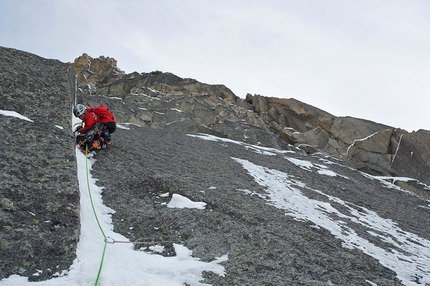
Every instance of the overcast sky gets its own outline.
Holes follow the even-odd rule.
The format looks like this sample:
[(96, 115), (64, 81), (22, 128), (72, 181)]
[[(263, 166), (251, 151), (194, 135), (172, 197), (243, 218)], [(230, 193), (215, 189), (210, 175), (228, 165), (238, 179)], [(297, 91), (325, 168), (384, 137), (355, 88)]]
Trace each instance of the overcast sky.
[(314, 1), (298, 0), (263, 1), (253, 0), (191, 0), (185, 1), (143, 0), (0, 0), (0, 46), (14, 48), (64, 62), (71, 62), (85, 52), (93, 57), (106, 56), (116, 58), (119, 68), (127, 73), (159, 70), (211, 84), (224, 84), (238, 96), (244, 99), (247, 93), (284, 98), (294, 98), (339, 116), (351, 116), (366, 119), (411, 131), (421, 129), (430, 130), (430, 0), (385, 1), (371, 0)]

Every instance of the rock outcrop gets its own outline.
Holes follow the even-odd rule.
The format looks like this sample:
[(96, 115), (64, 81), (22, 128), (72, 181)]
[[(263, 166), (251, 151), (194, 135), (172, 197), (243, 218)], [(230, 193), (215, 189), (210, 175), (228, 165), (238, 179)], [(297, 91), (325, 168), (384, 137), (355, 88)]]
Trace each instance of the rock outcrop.
[[(430, 184), (430, 179), (428, 175), (430, 171), (430, 153), (429, 148), (430, 132), (423, 130), (416, 132), (409, 133), (405, 130), (392, 127), (366, 120), (349, 117), (337, 117), (311, 106), (293, 99), (280, 99), (247, 94), (246, 101), (253, 105), (255, 111), (272, 131), (291, 144), (295, 144), (308, 153), (323, 152), (347, 162), (351, 166), (369, 174), (385, 176), (405, 176)], [(430, 199), (430, 193), (428, 189), (420, 187), (416, 188), (417, 181), (411, 180), (407, 182), (395, 182), (404, 187)]]
[(228, 88), (223, 85), (212, 85), (201, 83), (194, 79), (184, 79), (169, 73), (165, 73), (158, 71), (140, 74), (136, 72), (127, 75), (117, 67), (117, 61), (112, 58), (102, 56), (96, 59), (91, 57), (84, 53), (82, 56), (76, 59), (72, 65), (76, 72), (81, 90), (87, 93), (98, 95), (104, 95), (124, 98), (129, 95), (138, 94), (146, 94), (150, 96), (157, 96), (158, 94), (177, 95), (199, 95), (212, 94), (223, 99), (228, 103), (236, 103), (237, 97)]
[(91, 91), (94, 87), (95, 84), (103, 84), (105, 85), (110, 83), (125, 75), (126, 74), (117, 67), (117, 61), (113, 58), (101, 56), (95, 59), (84, 53), (81, 57), (76, 58), (72, 65), (75, 71), (79, 81), (80, 85), (86, 87), (86, 91), (87, 90)]

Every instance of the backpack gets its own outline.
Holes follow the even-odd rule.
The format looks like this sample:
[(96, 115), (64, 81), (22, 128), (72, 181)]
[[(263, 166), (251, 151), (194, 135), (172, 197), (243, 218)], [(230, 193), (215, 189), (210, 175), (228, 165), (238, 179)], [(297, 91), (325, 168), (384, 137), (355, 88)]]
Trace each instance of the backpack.
[(106, 106), (101, 105), (94, 108), (92, 111), (96, 114), (98, 118), (98, 122), (106, 123), (109, 122), (116, 122), (116, 120), (114, 116)]

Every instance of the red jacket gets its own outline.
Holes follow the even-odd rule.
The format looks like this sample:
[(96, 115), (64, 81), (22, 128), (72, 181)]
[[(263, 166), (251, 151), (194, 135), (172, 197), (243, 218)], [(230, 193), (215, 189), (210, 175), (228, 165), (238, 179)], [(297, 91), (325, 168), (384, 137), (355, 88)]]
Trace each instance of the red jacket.
[(106, 106), (99, 106), (94, 108), (88, 107), (87, 108), (87, 112), (92, 112), (96, 113), (97, 117), (97, 122), (107, 123), (110, 122), (115, 122), (116, 124), (116, 119)]
[(87, 112), (84, 120), (82, 121), (85, 123), (84, 127), (81, 131), (80, 133), (82, 134), (93, 128), (94, 126), (98, 121), (97, 115), (92, 111), (92, 108), (88, 107), (87, 108)]

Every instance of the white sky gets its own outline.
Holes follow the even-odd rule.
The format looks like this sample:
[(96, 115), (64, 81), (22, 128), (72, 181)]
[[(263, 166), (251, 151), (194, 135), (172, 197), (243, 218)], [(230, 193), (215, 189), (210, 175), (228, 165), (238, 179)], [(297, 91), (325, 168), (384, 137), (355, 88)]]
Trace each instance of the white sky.
[[(335, 237), (341, 240), (344, 248), (358, 249), (377, 260), (384, 266), (395, 272), (403, 285), (412, 286), (430, 283), (430, 241), (400, 228), (395, 221), (380, 216), (374, 211), (308, 187), (299, 178), (287, 173), (255, 164), (247, 160), (231, 157), (254, 178), (255, 182), (265, 188), (267, 194), (257, 194), (245, 189), (241, 190), (251, 196), (259, 196), (275, 207), (285, 210), (285, 214), (298, 220), (312, 222), (314, 227), (327, 229)], [(197, 257), (192, 257), (192, 251), (179, 244), (174, 244), (176, 256), (170, 257), (134, 250), (131, 243), (108, 243), (100, 274), (99, 285), (155, 285), (178, 286), (187, 283), (191, 285), (201, 285), (202, 271), (212, 271), (219, 275), (225, 275), (225, 269), (221, 264), (228, 259), (228, 253), (210, 262), (203, 262)], [(76, 150), (80, 196), (81, 233), (77, 248), (77, 257), (67, 274), (55, 279), (39, 282), (28, 282), (26, 277), (13, 275), (0, 281), (1, 285), (25, 286), (29, 285), (44, 286), (71, 285), (93, 285), (100, 267), (104, 244), (102, 232), (109, 238), (109, 242), (129, 241), (126, 237), (113, 231), (111, 215), (116, 211), (103, 204), (102, 195), (103, 186), (96, 185), (97, 179), (86, 173), (97, 161), (90, 154), (88, 162), (80, 151)], [(221, 144), (239, 144), (251, 152), (256, 152), (268, 156), (280, 155), (298, 167), (312, 173), (317, 173), (322, 176), (346, 176), (330, 171), (331, 161), (321, 158), (321, 164), (316, 164), (306, 160), (294, 159), (295, 152), (255, 146), (240, 142), (208, 135), (189, 135), (197, 139), (215, 141)], [(164, 205), (171, 209), (194, 208), (205, 211), (206, 202), (196, 202), (175, 193), (170, 202)], [(367, 232), (376, 240), (388, 245), (390, 250), (386, 250), (363, 237), (354, 228), (354, 223), (367, 228)], [(329, 200), (330, 202), (309, 198), (300, 190), (304, 188)], [(0, 115), (11, 116), (30, 121), (29, 119), (13, 111), (0, 110)], [(401, 191), (399, 187), (380, 179), (386, 187), (393, 188), (393, 192)], [(201, 192), (218, 191), (215, 185)], [(365, 280), (370, 285), (377, 285), (369, 280)], [(157, 245), (154, 249), (156, 253), (161, 245)], [(119, 124), (118, 128), (129, 129)], [(379, 178), (363, 174), (372, 178)], [(351, 226), (347, 222), (354, 222)], [(342, 210), (337, 209), (341, 205)], [(421, 205), (418, 207), (430, 207)]]
[(70, 62), (85, 52), (93, 57), (108, 56), (118, 60), (118, 67), (128, 73), (135, 71), (144, 72), (159, 70), (211, 84), (224, 84), (242, 99), (247, 93), (284, 98), (295, 98), (338, 116), (352, 116), (410, 130), (430, 129), (430, 32), (430, 2), (426, 0), (399, 1), (295, 0), (266, 1), (250, 0), (190, 0), (186, 1), (148, 0), (0, 0), (0, 45), (34, 53), (40, 56)]

